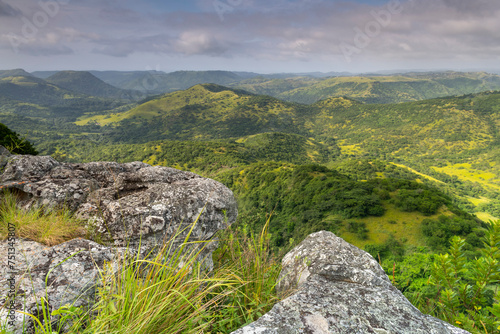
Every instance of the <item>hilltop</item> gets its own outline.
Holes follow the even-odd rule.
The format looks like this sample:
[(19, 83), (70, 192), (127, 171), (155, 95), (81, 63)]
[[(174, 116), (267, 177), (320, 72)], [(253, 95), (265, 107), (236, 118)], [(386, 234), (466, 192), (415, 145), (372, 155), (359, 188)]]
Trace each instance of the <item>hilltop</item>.
[(125, 112), (99, 115), (81, 118), (76, 124), (83, 125), (95, 122), (101, 125), (111, 125), (114, 130), (114, 140), (130, 142), (142, 142), (161, 139), (178, 140), (200, 140), (229, 138), (245, 136), (267, 132), (282, 132), (302, 134), (303, 130), (304, 106), (284, 102), (271, 97), (254, 95), (240, 90), (231, 89), (213, 84), (203, 84), (194, 86), (184, 91), (180, 91), (168, 94), (155, 98)]
[(74, 92), (80, 94), (98, 97), (124, 99), (132, 99), (132, 92), (123, 90), (110, 85), (99, 79), (90, 73), (83, 71), (60, 71), (46, 78), (46, 82), (51, 83), (60, 87)]

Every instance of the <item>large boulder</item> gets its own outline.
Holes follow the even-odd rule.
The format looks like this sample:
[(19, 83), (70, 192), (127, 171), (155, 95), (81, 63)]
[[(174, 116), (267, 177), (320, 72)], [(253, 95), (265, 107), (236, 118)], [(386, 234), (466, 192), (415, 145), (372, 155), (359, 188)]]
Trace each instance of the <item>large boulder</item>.
[[(18, 194), (21, 206), (25, 208), (42, 205), (47, 207), (66, 206), (75, 212), (77, 216), (89, 222), (89, 228), (95, 232), (95, 237), (117, 247), (137, 247), (140, 242), (142, 251), (147, 253), (177, 233), (183, 231), (179, 240), (186, 236), (189, 231), (187, 227), (199, 218), (195, 227), (190, 236), (190, 241), (199, 241), (210, 240), (217, 231), (236, 221), (237, 207), (233, 193), (221, 183), (191, 173), (164, 167), (154, 167), (141, 162), (135, 162), (122, 164), (111, 162), (98, 162), (78, 164), (61, 163), (48, 156), (7, 156), (7, 162), (0, 176), (0, 189), (8, 189)], [(209, 254), (215, 248), (215, 242), (202, 255), (206, 258), (208, 268), (212, 265)]]
[(331, 233), (323, 231), (308, 236), (304, 241), (285, 256), (282, 261), (283, 268), (277, 290), (283, 291), (296, 288), (296, 293), (275, 305), (272, 310), (253, 323), (234, 332), (234, 334), (293, 334), (297, 333), (336, 334), (374, 333), (379, 334), (463, 334), (468, 333), (436, 318), (423, 314), (417, 309), (393, 286), (383, 270), (372, 256)]
[[(16, 240), (14, 245), (0, 240), (0, 278), (0, 326), (10, 312), (4, 305), (13, 305), (14, 309), (38, 316), (36, 306), (42, 296), (47, 296), (51, 310), (67, 303), (79, 306), (88, 305), (94, 296), (95, 286), (99, 284), (99, 272), (106, 261), (116, 266), (116, 256), (126, 250), (134, 254), (140, 246), (141, 256), (152, 255), (168, 240), (177, 235), (172, 247), (182, 244), (186, 237), (191, 246), (185, 249), (202, 248), (198, 258), (209, 270), (213, 265), (211, 253), (217, 247), (213, 237), (215, 233), (233, 223), (237, 215), (237, 206), (232, 192), (221, 183), (191, 173), (163, 167), (155, 167), (139, 162), (128, 163), (98, 162), (79, 164), (61, 163), (47, 156), (11, 155), (5, 150), (0, 150), (0, 190), (6, 190), (16, 194), (20, 207), (68, 207), (80, 218), (85, 220), (92, 240), (76, 239), (50, 248), (34, 242), (25, 240)], [(11, 248), (16, 250), (16, 265), (14, 269), (9, 269), (6, 262)], [(8, 296), (14, 281), (19, 290), (14, 303), (10, 304)], [(19, 327), (24, 317), (21, 313), (15, 313), (15, 324)], [(13, 276), (15, 281), (2, 279)], [(71, 258), (59, 266), (64, 259)], [(4, 194), (0, 191), (0, 201)]]

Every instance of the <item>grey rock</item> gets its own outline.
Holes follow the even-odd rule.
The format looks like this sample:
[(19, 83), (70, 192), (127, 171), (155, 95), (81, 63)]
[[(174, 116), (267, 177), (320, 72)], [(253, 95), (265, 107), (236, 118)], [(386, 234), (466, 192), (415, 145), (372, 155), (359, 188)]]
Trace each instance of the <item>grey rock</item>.
[(4, 146), (0, 145), (0, 156), (6, 155), (4, 156), (9, 156), (11, 155), (9, 151), (10, 150), (7, 150)]
[(8, 162), (8, 158), (11, 156), (10, 152), (4, 147), (0, 145), (0, 172), (1, 174)]
[[(77, 307), (90, 305), (94, 303), (96, 287), (100, 284), (100, 273), (106, 263), (110, 264), (114, 270), (118, 269), (115, 262), (116, 256), (123, 256), (125, 252), (123, 249), (115, 249), (103, 246), (91, 241), (83, 239), (75, 239), (53, 247), (47, 247), (39, 243), (27, 240), (17, 240), (13, 247), (4, 242), (0, 243), (0, 276), (2, 280), (0, 284), (0, 305), (8, 305), (4, 308), (0, 308), (0, 323), (13, 320), (15, 325), (8, 324), (7, 328), (16, 333), (33, 333), (33, 322), (30, 317), (18, 312), (20, 311), (32, 314), (43, 322), (43, 316), (41, 312), (41, 301), (42, 297), (47, 299), (50, 312), (68, 303)], [(8, 248), (15, 248), (15, 252), (8, 252)], [(8, 255), (13, 255), (13, 259), (8, 261)], [(11, 313), (11, 309), (16, 311)], [(17, 293), (13, 294), (14, 289)]]
[[(43, 205), (48, 207), (65, 206), (74, 211), (78, 217), (89, 221), (88, 227), (96, 231), (96, 237), (118, 247), (128, 246), (134, 248), (140, 244), (143, 251), (147, 253), (159, 245), (179, 231), (183, 231), (179, 239), (186, 236), (189, 230), (185, 228), (190, 225), (199, 217), (198, 222), (190, 236), (190, 241), (209, 241), (217, 231), (233, 223), (237, 215), (237, 204), (231, 191), (220, 183), (191, 173), (164, 167), (153, 167), (145, 163), (135, 162), (122, 164), (110, 162), (97, 162), (82, 164), (62, 164), (49, 156), (9, 156), (8, 162), (0, 176), (0, 189), (9, 189), (17, 193), (22, 207), (27, 208)], [(211, 259), (209, 255), (216, 244), (209, 246), (202, 255), (207, 259), (207, 266), (211, 267)]]
[[(215, 233), (233, 223), (237, 215), (237, 205), (232, 192), (220, 183), (191, 173), (163, 167), (154, 167), (140, 162), (126, 163), (98, 162), (82, 164), (61, 163), (48, 156), (1, 155), (5, 159), (4, 168), (0, 169), (0, 190), (6, 189), (16, 194), (21, 208), (67, 206), (79, 217), (87, 222), (87, 227), (93, 232), (91, 240), (76, 239), (50, 248), (28, 241), (19, 241), (15, 248), (27, 260), (14, 269), (26, 274), (17, 278), (24, 303), (18, 297), (14, 308), (36, 315), (36, 303), (46, 292), (51, 308), (57, 308), (63, 304), (76, 302), (75, 306), (91, 305), (95, 288), (99, 283), (98, 272), (105, 261), (114, 261), (114, 256), (126, 248), (133, 253), (140, 249), (140, 257), (153, 256), (165, 241), (177, 235), (173, 248), (183, 243), (185, 237), (189, 242), (202, 241), (186, 248), (186, 252), (201, 249), (198, 259), (209, 269), (213, 267), (212, 253), (218, 243), (213, 238)], [(3, 280), (0, 284), (0, 325), (6, 318), (7, 310), (3, 308), (10, 286)], [(0, 251), (1, 261), (6, 260), (9, 246), (7, 241), (0, 241)], [(2, 262), (1, 278), (11, 275)], [(57, 267), (57, 264), (81, 250), (79, 254)], [(20, 324), (24, 317), (16, 312), (16, 325)], [(47, 285), (44, 280), (51, 268), (57, 268), (49, 275)], [(92, 241), (102, 242), (107, 246), (101, 246)], [(0, 191), (0, 201), (3, 195)]]
[(376, 260), (367, 253), (329, 232), (322, 231), (308, 236), (304, 241), (285, 256), (282, 261), (283, 269), (279, 279), (278, 289), (282, 292), (293, 288), (297, 289), (296, 293), (277, 304), (269, 312), (253, 323), (234, 332), (234, 334), (287, 334), (304, 333), (325, 334), (329, 333), (342, 334), (372, 333), (383, 334), (463, 334), (467, 332), (440, 320), (423, 314), (410, 303), (391, 283), (387, 276)]

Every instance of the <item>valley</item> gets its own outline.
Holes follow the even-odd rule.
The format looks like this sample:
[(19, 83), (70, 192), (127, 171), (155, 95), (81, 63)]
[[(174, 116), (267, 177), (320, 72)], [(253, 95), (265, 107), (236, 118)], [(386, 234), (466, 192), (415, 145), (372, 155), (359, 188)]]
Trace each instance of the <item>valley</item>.
[[(268, 214), (273, 213), (271, 228), (276, 248), (287, 248), (318, 229), (330, 229), (358, 246), (382, 245), (393, 239), (405, 247), (430, 246), (421, 231), (422, 221), (442, 217), (458, 217), (464, 221), (486, 221), (500, 217), (499, 125), (500, 93), (491, 91), (499, 81), (495, 75), (480, 73), (458, 73), (408, 74), (399, 76), (322, 78), (312, 77), (267, 78), (259, 76), (243, 79), (240, 75), (223, 72), (179, 73), (172, 74), (180, 86), (214, 78), (237, 88), (204, 83), (173, 92), (131, 100), (132, 94), (123, 87), (145, 73), (100, 72), (102, 77), (115, 83), (122, 79), (121, 88), (115, 88), (89, 73), (67, 71), (56, 73), (36, 73), (39, 77), (20, 71), (4, 72), (0, 88), (1, 107), (0, 121), (33, 142), (40, 153), (51, 155), (61, 161), (83, 162), (107, 160), (121, 162), (136, 161), (188, 170), (220, 180), (236, 193), (241, 203), (240, 221), (258, 231)], [(401, 194), (410, 191), (426, 192), (430, 188), (438, 190), (442, 197), (441, 206), (428, 211), (414, 203), (429, 200), (412, 195), (405, 199), (414, 205), (399, 204)], [(313, 99), (300, 100), (309, 104), (284, 101), (285, 95), (298, 96), (297, 89), (306, 92), (306, 88), (322, 94)], [(298, 205), (294, 197), (308, 193), (315, 200)], [(376, 203), (376, 212), (365, 211), (360, 203)], [(335, 198), (336, 188), (349, 189), (347, 197)], [(456, 96), (428, 99), (433, 94), (424, 93), (425, 89), (435, 95), (463, 94)], [(296, 184), (307, 184), (311, 189), (301, 189), (295, 196)], [(100, 87), (100, 94), (89, 91), (89, 87)], [(402, 231), (411, 231), (409, 238)], [(324, 197), (314, 195), (324, 191)]]
[[(255, 236), (260, 235), (259, 246), (277, 278), (280, 266), (277, 260), (314, 232), (329, 231), (369, 253), (377, 260), (396, 287), (420, 310), (455, 324), (457, 317), (447, 318), (441, 304), (439, 286), (429, 280), (449, 267), (448, 255), (473, 264), (491, 260), (492, 243), (497, 243), (498, 225), (489, 225), (500, 218), (500, 76), (481, 72), (461, 73), (456, 72), (412, 73), (388, 76), (374, 75), (322, 76), (317, 74), (261, 75), (246, 72), (206, 71), (157, 72), (73, 71), (27, 73), (22, 70), (0, 71), (0, 144), (14, 153), (49, 155), (60, 162), (137, 161), (194, 172), (221, 182), (234, 193), (238, 206), (238, 220), (220, 237), (224, 245), (212, 257), (222, 268), (228, 245), (235, 242), (255, 251)], [(493, 303), (495, 284), (483, 288), (483, 294), (489, 298), (475, 303), (489, 308)], [(274, 282), (266, 287), (273, 302), (262, 306), (267, 311), (275, 301)], [(488, 329), (495, 328), (498, 318), (487, 313)], [(234, 330), (251, 321), (250, 317), (232, 325)], [(478, 270), (468, 266), (462, 275), (473, 275)], [(472, 329), (476, 324), (464, 316), (460, 318)], [(233, 261), (242, 262), (237, 251), (232, 256)], [(259, 311), (247, 311), (257, 318)]]

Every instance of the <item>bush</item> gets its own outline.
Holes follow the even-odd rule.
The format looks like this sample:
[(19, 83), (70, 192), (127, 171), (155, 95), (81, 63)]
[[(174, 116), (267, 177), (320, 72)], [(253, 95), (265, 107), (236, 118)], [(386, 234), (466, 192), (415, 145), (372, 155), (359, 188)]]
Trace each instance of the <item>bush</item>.
[(437, 287), (440, 293), (439, 298), (433, 301), (435, 305), (435, 315), (448, 322), (474, 333), (498, 333), (500, 322), (500, 293), (498, 289), (498, 283), (500, 279), (500, 222), (492, 223), (484, 239), (484, 247), (481, 251), (482, 256), (471, 261), (465, 256), (466, 240), (455, 235), (452, 239), (448, 254), (437, 255), (432, 268), (431, 285)]
[(359, 222), (351, 221), (347, 223), (347, 231), (351, 233), (354, 233), (358, 238), (362, 240), (366, 240), (368, 237), (368, 232), (369, 232), (366, 226), (366, 223), (362, 222)]
[(12, 153), (17, 154), (24, 154), (37, 155), (38, 153), (34, 148), (31, 143), (24, 139), (19, 137), (18, 134), (12, 131), (6, 126), (0, 122), (0, 144), (6, 148)]

